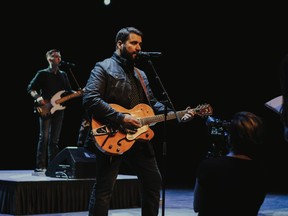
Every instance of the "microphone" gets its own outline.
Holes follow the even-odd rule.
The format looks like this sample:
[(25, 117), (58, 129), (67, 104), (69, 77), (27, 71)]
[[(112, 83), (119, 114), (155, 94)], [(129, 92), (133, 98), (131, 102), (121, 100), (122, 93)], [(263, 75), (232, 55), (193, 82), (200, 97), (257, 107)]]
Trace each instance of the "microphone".
[(153, 57), (157, 57), (162, 56), (162, 53), (160, 52), (145, 52), (139, 51), (137, 54), (138, 57), (142, 57), (146, 58)]
[(64, 61), (62, 60), (60, 63), (60, 65), (65, 66), (70, 66), (74, 67), (75, 65), (75, 64), (70, 62)]

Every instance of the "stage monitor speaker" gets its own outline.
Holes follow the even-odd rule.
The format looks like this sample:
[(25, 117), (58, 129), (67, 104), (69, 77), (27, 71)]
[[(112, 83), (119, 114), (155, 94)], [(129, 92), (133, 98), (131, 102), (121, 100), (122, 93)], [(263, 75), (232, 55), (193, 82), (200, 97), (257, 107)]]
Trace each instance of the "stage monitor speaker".
[(45, 173), (46, 175), (50, 177), (67, 178), (71, 179), (80, 178), (95, 178), (96, 174), (96, 155), (83, 147), (66, 147), (56, 155), (56, 156), (50, 163)]

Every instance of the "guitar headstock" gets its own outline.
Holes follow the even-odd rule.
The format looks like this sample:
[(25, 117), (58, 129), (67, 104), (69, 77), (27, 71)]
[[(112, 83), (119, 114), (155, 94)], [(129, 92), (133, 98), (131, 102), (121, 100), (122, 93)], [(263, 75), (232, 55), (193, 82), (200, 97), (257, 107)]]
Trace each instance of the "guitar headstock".
[(213, 114), (213, 109), (210, 104), (201, 104), (203, 105), (198, 105), (195, 109), (194, 107), (195, 114), (201, 116), (201, 117), (208, 116)]

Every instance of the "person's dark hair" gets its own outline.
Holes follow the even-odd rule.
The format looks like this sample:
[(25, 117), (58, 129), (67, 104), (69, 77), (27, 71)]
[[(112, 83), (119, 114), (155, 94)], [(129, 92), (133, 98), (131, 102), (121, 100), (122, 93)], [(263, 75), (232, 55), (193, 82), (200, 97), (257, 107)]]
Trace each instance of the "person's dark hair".
[(263, 142), (263, 134), (264, 130), (263, 123), (262, 119), (256, 115), (250, 112), (243, 111), (234, 114), (229, 130), (229, 143), (230, 150), (235, 154), (242, 154), (247, 155), (253, 158), (255, 155), (259, 145)]
[(133, 33), (138, 35), (142, 37), (143, 37), (143, 33), (139, 30), (134, 27), (127, 27), (120, 29), (116, 35), (115, 42), (116, 47), (119, 40), (123, 42), (121, 43), (125, 43), (128, 39), (130, 34)]

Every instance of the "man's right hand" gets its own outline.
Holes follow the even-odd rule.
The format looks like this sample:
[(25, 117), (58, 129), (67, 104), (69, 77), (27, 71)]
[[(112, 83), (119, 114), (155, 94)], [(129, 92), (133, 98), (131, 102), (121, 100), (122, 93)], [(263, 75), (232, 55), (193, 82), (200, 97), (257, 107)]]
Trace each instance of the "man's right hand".
[(125, 116), (123, 120), (123, 124), (125, 128), (127, 128), (131, 130), (139, 128), (142, 126), (140, 121), (138, 121), (140, 120), (128, 114), (125, 114)]

